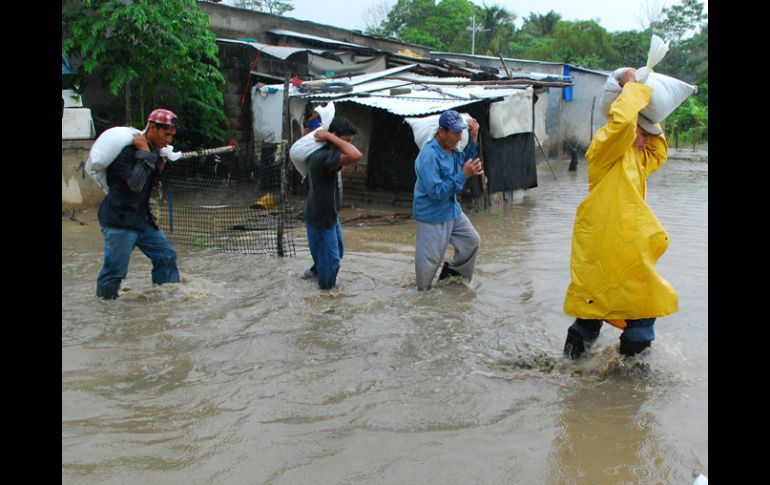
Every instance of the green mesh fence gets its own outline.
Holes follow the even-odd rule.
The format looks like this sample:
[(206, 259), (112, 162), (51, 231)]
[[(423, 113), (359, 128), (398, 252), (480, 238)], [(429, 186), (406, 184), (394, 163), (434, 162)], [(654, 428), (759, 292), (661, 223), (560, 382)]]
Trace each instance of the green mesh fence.
[(298, 223), (287, 190), (286, 144), (281, 143), (263, 146), (262, 155), (255, 167), (240, 167), (233, 152), (208, 155), (204, 153), (184, 154), (182, 159), (168, 163), (151, 201), (160, 226), (173, 243), (186, 244), (232, 252), (286, 256), (295, 256), (293, 231)]

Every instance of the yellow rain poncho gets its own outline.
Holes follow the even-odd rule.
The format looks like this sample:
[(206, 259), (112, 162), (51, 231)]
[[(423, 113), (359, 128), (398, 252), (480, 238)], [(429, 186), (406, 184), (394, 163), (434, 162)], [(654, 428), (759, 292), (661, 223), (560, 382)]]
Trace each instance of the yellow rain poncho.
[(586, 154), (588, 163), (589, 195), (578, 207), (573, 232), (571, 263), (571, 282), (567, 291), (564, 306), (565, 313), (583, 319), (615, 320), (649, 318), (662, 316), (678, 311), (678, 299), (674, 288), (658, 274), (654, 265), (668, 247), (668, 235), (646, 202), (646, 178), (667, 160), (667, 144), (663, 135), (650, 136), (642, 151), (632, 147), (636, 137), (638, 111), (648, 104), (653, 89), (640, 83), (628, 82), (611, 106), (608, 123), (596, 133)]

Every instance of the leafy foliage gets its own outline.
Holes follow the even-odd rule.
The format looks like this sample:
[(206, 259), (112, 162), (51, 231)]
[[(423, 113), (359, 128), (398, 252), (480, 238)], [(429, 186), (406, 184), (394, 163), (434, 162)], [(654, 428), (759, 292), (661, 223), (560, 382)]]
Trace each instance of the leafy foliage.
[(554, 32), (558, 23), (561, 21), (561, 15), (552, 10), (544, 15), (533, 13), (526, 17), (522, 26), (522, 31), (536, 37), (542, 37), (551, 36)]
[(607, 58), (616, 57), (611, 44), (609, 36), (606, 30), (593, 20), (572, 22), (560, 21), (555, 28), (553, 36), (554, 40), (553, 48), (558, 61), (568, 63), (578, 64), (577, 59), (590, 59), (595, 65), (590, 67), (599, 67), (604, 65)]
[(291, 2), (282, 0), (233, 0), (233, 6), (235, 7), (264, 12), (271, 14), (280, 15), (295, 8)]
[(610, 43), (613, 49), (614, 55), (607, 58), (606, 67), (612, 66), (616, 67), (627, 66), (640, 67), (646, 65), (650, 41), (652, 33), (648, 30), (644, 31), (626, 31), (609, 33)]
[(486, 55), (495, 56), (507, 52), (509, 45), (514, 38), (516, 30), (515, 21), (516, 15), (501, 7), (485, 5), (477, 10), (476, 16), (481, 18), (481, 22), (482, 30), (477, 37), (476, 42), (478, 47), (477, 51)]
[[(83, 72), (90, 74), (98, 71), (103, 77), (112, 95), (117, 97), (122, 91), (126, 125), (143, 126), (148, 112), (155, 107), (164, 107), (176, 111), (184, 125), (183, 136), (196, 134), (199, 143), (222, 140), (224, 136), (225, 115), (222, 109), (224, 100), (221, 89), (224, 79), (218, 69), (218, 49), (215, 36), (208, 26), (208, 18), (200, 9), (194, 0), (65, 0), (62, 4), (62, 50), (70, 57), (81, 58)], [(136, 100), (140, 108), (136, 114), (133, 110)]]
[(651, 23), (651, 28), (653, 32), (664, 38), (678, 43), (690, 32), (696, 29), (708, 17), (703, 12), (703, 4), (695, 0), (681, 0), (681, 4), (674, 5), (669, 8), (663, 8), (661, 13), (663, 18), (659, 21)]
[[(698, 96), (691, 96), (681, 105), (667, 118), (665, 123), (668, 134), (668, 138), (673, 141), (674, 145), (678, 147), (680, 143), (694, 145), (708, 141), (708, 105), (706, 101), (705, 105)], [(706, 100), (708, 87), (707, 84), (701, 89), (706, 91)]]

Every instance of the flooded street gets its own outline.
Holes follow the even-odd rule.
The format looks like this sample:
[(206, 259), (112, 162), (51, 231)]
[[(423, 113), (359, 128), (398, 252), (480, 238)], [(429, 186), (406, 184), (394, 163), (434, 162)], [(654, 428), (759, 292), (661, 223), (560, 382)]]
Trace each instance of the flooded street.
[(546, 163), (538, 164), (538, 186), (512, 205), (495, 211), (468, 214), (482, 238), (473, 282), (443, 281), (428, 292), (416, 292), (414, 270), (415, 223), (344, 227), (345, 250), (335, 292), (326, 293), (301, 275), (310, 262), (303, 225), (294, 230), (297, 257), (284, 259), (177, 245), (182, 284), (151, 288), (149, 260), (136, 249), (132, 256), (125, 295), (109, 303), (95, 298), (95, 280), (102, 263), (102, 240), (94, 210), (76, 215), (86, 226), (62, 217), (62, 483), (69, 484), (544, 484), (691, 483), (698, 473), (708, 474), (708, 162), (671, 160), (648, 180), (648, 202), (670, 235), (670, 246), (656, 267), (679, 293), (679, 312), (657, 320), (652, 352), (631, 363), (619, 360), (616, 351), (620, 331), (606, 324), (588, 359), (575, 363), (562, 358), (563, 342), (572, 319), (561, 310), (569, 280), (571, 233), (576, 207), (587, 194), (586, 161), (581, 159), (577, 174), (567, 172), (568, 160), (550, 161), (559, 179), (555, 181)]

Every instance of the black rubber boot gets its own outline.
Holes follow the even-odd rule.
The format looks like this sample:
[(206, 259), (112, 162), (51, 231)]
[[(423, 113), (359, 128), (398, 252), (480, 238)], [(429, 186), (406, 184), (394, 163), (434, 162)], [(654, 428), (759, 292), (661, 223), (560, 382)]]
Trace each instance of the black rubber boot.
[(620, 342), (619, 353), (623, 355), (628, 357), (633, 356), (641, 352), (652, 345), (650, 341), (637, 342), (624, 339), (621, 335)]
[(574, 360), (583, 356), (586, 350), (585, 345), (585, 341), (579, 333), (570, 328), (566, 339), (563, 352), (566, 357)]
[(444, 264), (438, 278), (438, 280), (442, 280), (451, 276), (460, 276), (460, 273), (450, 268), (449, 267), (449, 262), (444, 262)]

